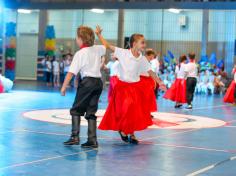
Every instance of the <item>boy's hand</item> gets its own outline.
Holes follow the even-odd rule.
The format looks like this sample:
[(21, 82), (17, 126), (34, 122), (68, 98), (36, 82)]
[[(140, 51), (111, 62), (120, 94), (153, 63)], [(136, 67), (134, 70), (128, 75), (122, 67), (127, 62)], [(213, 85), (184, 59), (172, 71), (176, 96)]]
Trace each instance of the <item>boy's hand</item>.
[(96, 29), (95, 31), (96, 35), (100, 35), (102, 32), (102, 30), (100, 26), (98, 25), (97, 24)]
[(63, 86), (61, 89), (61, 96), (65, 96), (66, 92), (66, 88)]

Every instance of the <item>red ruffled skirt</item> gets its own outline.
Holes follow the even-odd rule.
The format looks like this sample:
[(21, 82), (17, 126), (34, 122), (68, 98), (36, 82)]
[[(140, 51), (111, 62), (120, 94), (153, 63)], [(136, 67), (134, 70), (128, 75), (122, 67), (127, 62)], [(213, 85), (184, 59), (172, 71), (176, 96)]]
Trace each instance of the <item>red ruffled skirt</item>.
[(110, 102), (113, 92), (114, 88), (118, 81), (118, 77), (116, 76), (111, 76), (110, 79), (110, 83), (108, 91), (108, 102)]
[(140, 81), (145, 85), (144, 89), (145, 93), (145, 95), (144, 95), (146, 99), (145, 101), (146, 103), (142, 105), (146, 105), (150, 110), (150, 112), (156, 112), (157, 110), (157, 103), (155, 94), (154, 89), (155, 91), (155, 82), (151, 77), (147, 76), (140, 76)]
[(234, 91), (235, 91), (236, 84), (234, 80), (233, 80), (230, 85), (226, 92), (226, 93), (223, 100), (225, 103), (235, 103)]
[(168, 89), (164, 96), (165, 99), (168, 99), (175, 102), (181, 103), (185, 103), (187, 102), (186, 97), (186, 80), (182, 79), (176, 79), (175, 81), (170, 88), (171, 89)]
[(4, 92), (4, 88), (0, 80), (0, 93), (3, 93)]
[(145, 92), (145, 86), (144, 82), (140, 81), (135, 83), (128, 83), (118, 80), (116, 85), (114, 88), (110, 102), (103, 118), (98, 128), (102, 130), (108, 130), (121, 131), (127, 134), (132, 134), (136, 131), (140, 131), (145, 129), (153, 124), (150, 114), (150, 109), (145, 106), (145, 99), (143, 99)]

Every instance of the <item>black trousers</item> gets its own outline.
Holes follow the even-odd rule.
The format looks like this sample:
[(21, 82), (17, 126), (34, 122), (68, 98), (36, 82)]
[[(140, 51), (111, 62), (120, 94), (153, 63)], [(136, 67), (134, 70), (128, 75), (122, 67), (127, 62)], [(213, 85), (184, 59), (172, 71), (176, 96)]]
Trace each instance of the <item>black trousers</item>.
[(191, 104), (193, 100), (195, 88), (197, 83), (197, 79), (193, 77), (188, 77), (186, 83), (187, 88), (186, 91), (187, 89), (186, 95), (188, 105), (189, 104)]
[(73, 116), (84, 116), (85, 114), (85, 118), (88, 120), (89, 119), (96, 120), (97, 118), (95, 115), (96, 111), (97, 113), (99, 98), (102, 92), (103, 88), (103, 84), (101, 79), (100, 78), (86, 77), (84, 79), (80, 81), (78, 86), (76, 96), (72, 107), (70, 110), (70, 114)]

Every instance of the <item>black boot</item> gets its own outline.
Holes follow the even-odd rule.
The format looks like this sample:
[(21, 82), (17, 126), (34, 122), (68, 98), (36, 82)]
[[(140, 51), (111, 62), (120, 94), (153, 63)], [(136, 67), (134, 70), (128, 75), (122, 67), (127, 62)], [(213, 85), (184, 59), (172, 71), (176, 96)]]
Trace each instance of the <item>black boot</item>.
[(96, 120), (89, 119), (88, 122), (88, 138), (87, 142), (81, 145), (82, 148), (98, 148), (97, 135), (96, 137), (97, 124)]
[(79, 135), (80, 131), (80, 123), (81, 119), (80, 116), (72, 116), (72, 132), (71, 137), (67, 140), (69, 141), (64, 142), (64, 145), (79, 145), (80, 143)]
[(139, 144), (139, 142), (137, 138), (136, 139), (135, 135), (130, 135), (129, 141), (131, 144), (135, 144), (135, 145)]

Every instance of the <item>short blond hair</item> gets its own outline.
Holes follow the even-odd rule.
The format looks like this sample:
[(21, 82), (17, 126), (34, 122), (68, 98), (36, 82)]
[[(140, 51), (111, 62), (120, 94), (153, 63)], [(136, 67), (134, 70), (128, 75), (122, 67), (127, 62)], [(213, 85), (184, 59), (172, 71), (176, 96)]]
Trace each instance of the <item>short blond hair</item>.
[(79, 26), (77, 29), (77, 36), (82, 39), (84, 45), (91, 46), (95, 45), (94, 44), (95, 39), (95, 35), (93, 29), (87, 26)]

